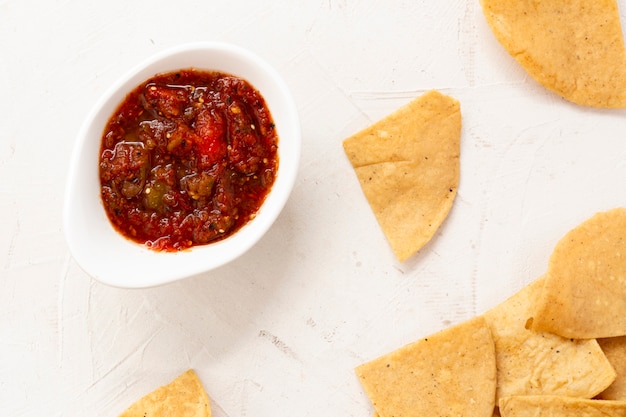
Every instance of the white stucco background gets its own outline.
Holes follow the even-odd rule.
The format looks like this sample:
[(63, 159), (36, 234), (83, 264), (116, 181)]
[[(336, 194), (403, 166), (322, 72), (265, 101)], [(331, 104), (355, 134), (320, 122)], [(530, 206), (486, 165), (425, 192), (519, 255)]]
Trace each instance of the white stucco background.
[[(575, 107), (539, 86), (501, 48), (486, 25), (478, 1), (372, 0), (180, 1), (0, 0), (0, 416), (116, 416), (135, 400), (189, 368), (195, 369), (207, 390), (215, 417), (371, 416), (373, 411), (352, 370), (356, 365), (487, 310), (544, 272), (552, 247), (564, 233), (596, 212), (626, 204), (626, 111)], [(218, 270), (158, 288), (137, 290), (114, 289), (91, 279), (74, 263), (65, 243), (61, 225), (62, 202), (68, 162), (80, 124), (100, 95), (118, 78), (143, 59), (172, 45), (203, 40), (228, 41), (248, 48), (269, 61), (286, 80), (296, 100), (302, 124), (303, 146), (300, 172), (290, 201), (270, 232), (242, 258)], [(364, 198), (342, 148), (341, 140), (433, 87), (460, 100), (463, 118), (460, 189), (451, 213), (431, 243), (403, 265), (394, 258)]]

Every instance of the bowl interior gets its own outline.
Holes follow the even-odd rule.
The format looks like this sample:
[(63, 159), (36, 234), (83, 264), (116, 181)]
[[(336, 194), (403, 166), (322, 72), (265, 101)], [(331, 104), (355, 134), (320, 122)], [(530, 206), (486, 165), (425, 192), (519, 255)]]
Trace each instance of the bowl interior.
[[(242, 254), (257, 242), (278, 216), (289, 196), (297, 173), (300, 153), (300, 129), (295, 104), (286, 86), (275, 70), (257, 56), (239, 47), (218, 43), (186, 45), (166, 51), (151, 58), (131, 71), (117, 83), (101, 98), (87, 118), (79, 133), (70, 168), (65, 198), (64, 217), (65, 234), (72, 254), (79, 265), (94, 278), (109, 285), (131, 288), (155, 286), (200, 273), (224, 265)], [(98, 164), (101, 137), (105, 124), (127, 93), (154, 74), (191, 67), (226, 72), (246, 79), (263, 95), (276, 125), (279, 142), (278, 153), (279, 165), (275, 183), (255, 218), (236, 233), (225, 240), (179, 252), (156, 252), (126, 239), (112, 228), (101, 203)]]

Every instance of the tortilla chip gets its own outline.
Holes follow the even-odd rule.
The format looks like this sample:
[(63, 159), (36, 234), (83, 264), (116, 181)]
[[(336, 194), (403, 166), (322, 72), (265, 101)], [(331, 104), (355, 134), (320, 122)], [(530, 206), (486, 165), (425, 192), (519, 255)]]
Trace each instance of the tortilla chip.
[(562, 396), (516, 396), (514, 397), (507, 397), (500, 400), (499, 404), (502, 417), (569, 417), (573, 416), (580, 417), (622, 417), (626, 416), (626, 402), (620, 401), (614, 401), (581, 399)]
[(461, 118), (459, 101), (435, 91), (430, 91), (367, 128), (346, 139), (343, 143), (344, 149), (355, 171), (365, 195), (396, 257), (402, 262), (414, 254), (430, 240), (449, 213), (456, 195), (459, 181)]
[(495, 354), (493, 340), (489, 329), (483, 318), (478, 317), (407, 345), (399, 349), (356, 368), (356, 372), (365, 391), (372, 402), (376, 411), (380, 417), (457, 416), (492, 417), (495, 405), (496, 373)]
[(534, 330), (554, 333), (565, 337), (579, 339), (602, 338), (626, 335), (626, 208), (619, 208), (597, 214), (569, 232), (558, 242), (550, 258), (544, 287), (536, 308), (532, 326)]
[(580, 105), (604, 108), (626, 108), (626, 56), (618, 8), (616, 0), (561, 0), (539, 1), (499, 0), (481, 0), (484, 15), (495, 36), (510, 55), (539, 83), (570, 101)]
[(484, 314), (493, 336), (496, 353), (497, 375), (497, 399), (517, 395), (562, 395), (585, 398), (592, 398), (605, 389), (615, 380), (616, 373), (595, 339), (585, 340), (572, 340), (551, 333), (535, 332), (526, 328), (527, 320), (532, 314), (534, 300), (538, 297), (543, 287), (544, 279), (540, 278), (527, 286), (499, 305)]
[(164, 416), (179, 417), (211, 417), (211, 411), (208, 397), (201, 383), (196, 374), (193, 370), (189, 370), (184, 373), (168, 384), (158, 388), (145, 396), (132, 405), (118, 417), (160, 417)]
[(621, 337), (602, 339), (597, 340), (609, 361), (613, 366), (616, 372), (617, 376), (613, 384), (598, 396), (599, 399), (612, 400), (619, 400), (626, 401), (626, 336)]

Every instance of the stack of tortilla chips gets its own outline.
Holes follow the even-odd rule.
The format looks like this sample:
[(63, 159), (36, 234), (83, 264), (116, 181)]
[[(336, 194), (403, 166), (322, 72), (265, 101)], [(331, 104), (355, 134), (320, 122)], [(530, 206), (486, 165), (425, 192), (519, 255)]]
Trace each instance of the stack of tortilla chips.
[(555, 248), (546, 274), (485, 314), (408, 345), (357, 367), (356, 372), (379, 417), (447, 416), (502, 417), (626, 416), (626, 208), (617, 208), (594, 216), (565, 235)]

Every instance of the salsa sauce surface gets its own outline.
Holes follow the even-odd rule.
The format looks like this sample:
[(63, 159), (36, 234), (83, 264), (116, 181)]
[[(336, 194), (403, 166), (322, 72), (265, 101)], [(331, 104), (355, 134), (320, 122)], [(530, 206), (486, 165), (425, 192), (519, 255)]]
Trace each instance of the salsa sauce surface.
[(129, 93), (108, 121), (102, 137), (99, 166), (102, 201), (106, 212), (115, 229), (127, 238), (159, 251), (176, 251), (221, 240), (233, 234), (254, 217), (273, 185), (278, 167), (278, 139), (270, 112), (261, 94), (244, 79), (224, 73), (193, 69), (186, 69), (154, 76)]

